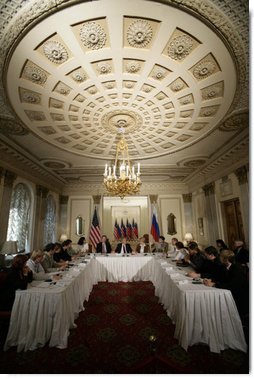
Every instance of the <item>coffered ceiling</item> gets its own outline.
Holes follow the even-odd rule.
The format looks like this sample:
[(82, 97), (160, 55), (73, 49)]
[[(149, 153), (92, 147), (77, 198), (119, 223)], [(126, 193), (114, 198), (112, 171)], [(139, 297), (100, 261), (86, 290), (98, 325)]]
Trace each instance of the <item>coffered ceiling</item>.
[(123, 133), (128, 143), (130, 158), (133, 163), (141, 162), (142, 181), (168, 182), (177, 181), (187, 183), (196, 175), (205, 174), (211, 165), (215, 172), (229, 166), (235, 167), (248, 158), (248, 4), (244, 1), (149, 1), (145, 0), (49, 1), (27, 1), (1, 1), (2, 45), (2, 98), (0, 110), (0, 156), (5, 166), (46, 181), (51, 184), (55, 181), (57, 188), (66, 188), (70, 185), (102, 182), (103, 165), (114, 160), (117, 142)]

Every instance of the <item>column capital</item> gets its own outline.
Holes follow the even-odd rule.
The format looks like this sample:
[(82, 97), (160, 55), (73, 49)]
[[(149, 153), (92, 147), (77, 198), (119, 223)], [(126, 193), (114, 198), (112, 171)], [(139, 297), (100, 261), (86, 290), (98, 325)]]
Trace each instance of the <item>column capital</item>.
[(234, 171), (234, 173), (236, 176), (238, 180), (239, 184), (239, 185), (248, 183), (248, 170), (246, 166), (241, 166), (243, 167), (240, 167)]
[(36, 194), (37, 196), (41, 196), (42, 198), (46, 198), (49, 192), (50, 191), (46, 188), (40, 185), (36, 185)]
[(4, 177), (4, 175), (5, 171), (3, 167), (0, 167), (0, 178)]
[(205, 196), (209, 196), (210, 194), (214, 194), (215, 192), (215, 184), (216, 183), (212, 182), (208, 184), (207, 184), (204, 186), (202, 188), (205, 194)]
[(59, 199), (61, 205), (66, 205), (68, 203), (69, 197), (70, 196), (61, 195), (60, 194)]
[(191, 203), (192, 201), (192, 193), (187, 193), (189, 194), (182, 194), (183, 202), (186, 203)]
[(101, 200), (101, 195), (93, 195), (92, 198), (93, 196), (93, 201), (95, 205), (99, 205)]
[(149, 196), (151, 204), (156, 203), (157, 203), (158, 197), (158, 195), (153, 195), (149, 194)]
[(14, 186), (13, 185), (14, 180), (17, 178), (17, 175), (10, 171), (6, 170), (4, 173), (4, 186), (10, 187)]

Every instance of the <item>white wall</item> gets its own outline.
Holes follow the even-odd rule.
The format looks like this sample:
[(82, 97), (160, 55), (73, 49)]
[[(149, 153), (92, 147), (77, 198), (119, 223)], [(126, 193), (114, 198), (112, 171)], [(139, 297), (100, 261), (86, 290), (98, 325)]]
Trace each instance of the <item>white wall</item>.
[(113, 233), (114, 229), (115, 218), (117, 217), (117, 222), (120, 223), (121, 221), (121, 216), (122, 214), (124, 224), (127, 218), (130, 223), (132, 222), (132, 217), (138, 223), (139, 237), (146, 233), (149, 233), (150, 223), (149, 225), (150, 216), (149, 218), (148, 199), (146, 196), (134, 196), (132, 197), (127, 197), (122, 200), (117, 197), (104, 197), (103, 200), (102, 223), (102, 230), (103, 234), (106, 234), (111, 241), (114, 239)]
[(92, 198), (88, 196), (70, 196), (69, 198), (67, 216), (67, 237), (71, 239), (75, 244), (79, 238), (76, 234), (76, 217), (81, 216), (83, 220), (84, 233), (82, 234), (87, 238), (89, 234), (90, 226), (93, 212), (92, 205)]
[[(179, 241), (183, 241), (185, 228), (185, 222), (182, 195), (166, 195), (164, 196), (159, 196), (158, 201), (160, 216), (160, 221), (161, 233), (165, 238), (166, 242), (170, 242), (173, 237), (177, 238)], [(176, 218), (176, 228), (177, 234), (173, 235), (168, 235), (168, 225), (167, 218), (170, 213), (174, 214)]]

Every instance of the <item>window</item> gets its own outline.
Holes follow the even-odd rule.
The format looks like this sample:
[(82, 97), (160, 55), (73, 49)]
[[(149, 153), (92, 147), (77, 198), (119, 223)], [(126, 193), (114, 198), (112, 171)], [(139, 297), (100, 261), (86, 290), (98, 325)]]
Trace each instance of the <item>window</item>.
[(31, 213), (31, 193), (28, 187), (24, 183), (20, 183), (15, 186), (12, 194), (8, 226), (7, 236), (7, 240), (17, 241), (18, 251), (25, 249), (27, 249), (28, 243), (29, 233), (29, 229)]
[(52, 195), (49, 195), (47, 198), (46, 212), (44, 224), (44, 233), (43, 240), (44, 246), (48, 243), (53, 242), (55, 241), (56, 221), (56, 207), (54, 199)]

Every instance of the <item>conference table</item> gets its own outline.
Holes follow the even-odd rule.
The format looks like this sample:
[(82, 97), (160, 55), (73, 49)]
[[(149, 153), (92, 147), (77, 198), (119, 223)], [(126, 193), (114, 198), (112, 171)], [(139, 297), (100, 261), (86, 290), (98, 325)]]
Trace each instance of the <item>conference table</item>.
[(13, 346), (17, 346), (17, 352), (37, 349), (47, 344), (51, 347), (66, 348), (68, 344), (69, 329), (76, 327), (75, 321), (80, 311), (84, 310), (84, 301), (89, 299), (89, 295), (94, 285), (100, 281), (118, 282), (141, 281), (151, 281), (155, 287), (155, 293), (170, 318), (175, 325), (175, 332), (174, 337), (178, 339), (180, 345), (187, 351), (188, 347), (200, 343), (207, 344), (212, 352), (218, 353), (225, 349), (229, 348), (246, 352), (247, 348), (240, 318), (234, 301), (230, 291), (205, 286), (201, 283), (196, 283), (185, 275), (187, 269), (177, 267), (175, 263), (158, 253), (154, 254), (127, 256), (110, 255), (106, 256), (94, 255), (77, 260), (73, 266), (63, 274), (63, 278), (54, 284), (47, 282), (33, 281), (26, 291), (17, 291), (12, 311), (9, 329), (4, 348), (6, 350)]

